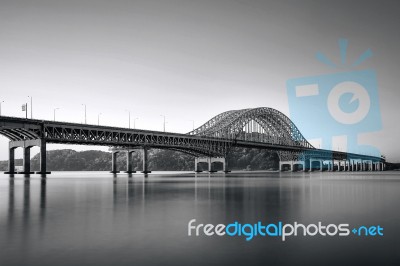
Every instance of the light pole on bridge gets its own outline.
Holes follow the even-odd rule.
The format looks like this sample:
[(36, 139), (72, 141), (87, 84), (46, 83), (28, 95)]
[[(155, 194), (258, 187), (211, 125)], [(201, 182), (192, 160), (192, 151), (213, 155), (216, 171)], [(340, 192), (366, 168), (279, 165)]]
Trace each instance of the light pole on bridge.
[(131, 125), (130, 127), (131, 117), (131, 115), (130, 110), (126, 110), (124, 111), (128, 112), (128, 121), (129, 119), (128, 124), (130, 130)]
[(30, 97), (30, 106), (31, 120), (33, 117), (32, 111), (33, 109), (33, 101), (32, 96), (28, 96), (29, 99)]
[(61, 108), (54, 108), (53, 111), (53, 118), (55, 122), (56, 120), (56, 110), (59, 110)]
[(86, 110), (87, 107), (86, 104), (82, 104), (84, 107), (84, 116), (85, 120), (84, 118), (85, 125), (87, 123)]
[(165, 133), (165, 129), (166, 117), (165, 115), (161, 115), (159, 116), (163, 116), (163, 130)]
[(99, 126), (100, 117), (102, 114), (103, 113), (99, 113), (98, 116), (98, 124)]

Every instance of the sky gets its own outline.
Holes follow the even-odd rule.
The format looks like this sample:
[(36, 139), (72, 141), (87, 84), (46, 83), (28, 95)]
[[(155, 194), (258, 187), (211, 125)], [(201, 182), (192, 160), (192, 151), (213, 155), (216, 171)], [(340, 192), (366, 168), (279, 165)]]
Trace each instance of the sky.
[[(87, 107), (87, 123), (104, 125), (128, 127), (128, 111), (137, 128), (162, 131), (165, 114), (167, 131), (185, 133), (192, 130), (192, 119), (197, 127), (216, 115), (227, 110), (260, 107), (274, 107), (290, 117), (286, 81), (293, 78), (322, 75), (345, 71), (372, 69), (376, 72), (382, 125), (379, 131), (359, 134), (359, 141), (375, 146), (391, 161), (400, 162), (400, 145), (398, 141), (400, 126), (398, 122), (400, 91), (398, 87), (400, 60), (399, 46), (400, 4), (396, 1), (300, 1), (214, 0), (210, 1), (168, 0), (153, 1), (115, 0), (111, 1), (95, 0), (64, 1), (54, 0), (1, 0), (0, 5), (0, 98), (2, 115), (22, 117), (21, 105), (33, 99), (33, 118), (53, 120), (56, 107), (56, 120), (82, 123), (84, 119), (84, 103)], [(373, 56), (358, 66), (333, 69), (317, 60), (315, 54), (321, 51), (334, 62), (340, 62), (338, 43), (339, 38), (349, 39), (348, 58), (352, 62), (367, 49), (373, 50)], [(8, 160), (8, 139), (0, 136), (0, 160)], [(88, 146), (47, 145), (49, 149), (73, 148), (78, 150), (95, 148)], [(21, 151), (15, 155), (21, 158)]]

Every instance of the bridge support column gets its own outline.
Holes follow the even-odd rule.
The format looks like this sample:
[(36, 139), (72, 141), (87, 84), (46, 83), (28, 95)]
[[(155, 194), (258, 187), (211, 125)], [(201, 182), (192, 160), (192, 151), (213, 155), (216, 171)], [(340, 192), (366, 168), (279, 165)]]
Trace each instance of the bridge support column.
[(133, 164), (132, 160), (134, 151), (127, 150), (129, 151), (126, 152), (127, 162), (127, 171), (126, 169), (125, 173), (135, 173), (137, 172), (133, 170)]
[(6, 174), (13, 174), (17, 173), (15, 171), (15, 149), (14, 147), (10, 147), (9, 150), (9, 156), (8, 167), (8, 171), (4, 173)]
[(339, 159), (338, 164), (338, 172), (342, 171), (341, 170), (341, 162)]
[(327, 171), (330, 171), (330, 161), (327, 161)]
[(117, 171), (117, 154), (120, 152), (116, 151), (113, 151), (112, 154), (112, 171), (111, 169), (110, 173), (118, 173), (121, 171)]
[[(196, 157), (195, 160), (195, 170), (194, 171), (198, 173), (203, 171), (199, 170), (198, 165), (200, 162), (203, 162), (203, 160)], [(207, 162), (208, 164), (208, 159)]]
[(40, 171), (36, 172), (36, 174), (40, 174), (42, 175), (48, 174), (52, 173), (47, 171), (47, 167), (46, 146), (46, 141), (42, 139), (41, 141), (40, 139)]
[(223, 158), (223, 171), (224, 173), (228, 173), (231, 172), (228, 167), (228, 162), (226, 158), (227, 157)]
[(23, 148), (23, 172), (18, 172), (21, 174), (32, 174), (35, 172), (31, 172), (30, 167), (30, 146)]
[(304, 165), (303, 165), (304, 167), (303, 171), (304, 169), (304, 173), (305, 172), (311, 171), (311, 166), (309, 169), (310, 163), (310, 159), (305, 159), (304, 161)]
[(208, 161), (208, 172), (211, 172), (209, 173), (214, 172), (215, 172), (212, 166), (211, 156), (210, 158), (209, 156)]
[(143, 147), (143, 169), (142, 173), (147, 174), (147, 173), (151, 173), (152, 172), (148, 170), (148, 147)]

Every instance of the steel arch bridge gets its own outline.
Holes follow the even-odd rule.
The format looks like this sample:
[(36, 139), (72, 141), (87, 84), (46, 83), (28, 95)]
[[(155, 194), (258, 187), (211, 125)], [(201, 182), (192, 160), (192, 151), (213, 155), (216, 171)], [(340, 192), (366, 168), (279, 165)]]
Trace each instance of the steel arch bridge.
[(291, 149), (281, 150), (284, 152), (291, 151), (296, 152), (298, 148), (307, 150), (311, 150), (315, 149), (304, 137), (296, 126), (287, 116), (275, 109), (264, 107), (238, 110), (233, 110), (222, 113), (214, 117), (198, 128), (188, 133), (190, 135), (229, 139), (237, 143), (238, 141), (264, 143), (278, 147), (282, 146), (291, 147)]
[(264, 149), (277, 151), (281, 160), (305, 160), (311, 158), (344, 160), (345, 159), (357, 158), (365, 160), (382, 161), (382, 158), (336, 151), (316, 149), (305, 139), (297, 127), (287, 116), (275, 109), (264, 107), (227, 111), (214, 117), (201, 126), (186, 134), (104, 126), (20, 118), (0, 116), (0, 134), (10, 139), (10, 162), (13, 157), (15, 148), (22, 147), (27, 150), (24, 156), (28, 162), (29, 148), (36, 146), (41, 147), (41, 172), (45, 172), (46, 143), (54, 143), (109, 146), (116, 150), (129, 150), (141, 148), (145, 150), (152, 148), (169, 149), (188, 153), (198, 157), (204, 156), (211, 157), (226, 157), (232, 147), (240, 147)]

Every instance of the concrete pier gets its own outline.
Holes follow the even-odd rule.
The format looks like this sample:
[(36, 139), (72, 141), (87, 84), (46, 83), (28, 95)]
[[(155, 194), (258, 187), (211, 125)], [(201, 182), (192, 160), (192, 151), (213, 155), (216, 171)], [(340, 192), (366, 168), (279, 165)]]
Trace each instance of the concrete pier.
[(137, 172), (133, 170), (133, 164), (132, 160), (134, 151), (132, 151), (128, 150), (127, 152), (126, 150), (127, 164), (127, 171), (126, 169), (125, 173), (135, 173)]
[(111, 169), (110, 173), (118, 173), (121, 171), (117, 171), (117, 154), (120, 152), (118, 151), (113, 151), (112, 154), (112, 171)]
[(143, 150), (143, 168), (142, 173), (147, 174), (147, 173), (151, 173), (152, 172), (148, 170), (148, 147), (144, 147)]
[(195, 158), (195, 172), (201, 172), (198, 167), (198, 163), (200, 163), (204, 162), (208, 164), (208, 172), (218, 172), (215, 169), (213, 164), (217, 162), (223, 163), (222, 164), (222, 171), (226, 173), (229, 172), (226, 160), (226, 158), (222, 157), (199, 157)]

